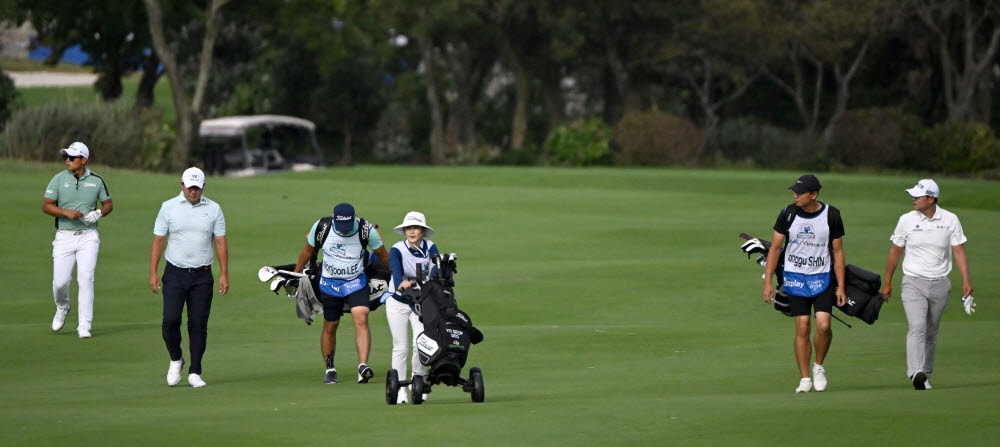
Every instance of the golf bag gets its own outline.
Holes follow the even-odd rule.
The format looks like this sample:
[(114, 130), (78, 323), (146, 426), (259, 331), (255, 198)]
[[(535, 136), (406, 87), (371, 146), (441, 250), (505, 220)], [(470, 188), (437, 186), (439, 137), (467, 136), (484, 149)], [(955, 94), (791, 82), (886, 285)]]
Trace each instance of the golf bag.
[[(845, 269), (845, 279), (847, 300), (843, 306), (836, 306), (847, 315), (860, 319), (870, 325), (876, 321), (883, 301), (880, 294), (881, 280), (880, 275), (866, 270), (852, 264), (848, 264)], [(760, 255), (755, 261), (762, 267), (766, 267), (766, 258), (772, 242), (753, 237), (741, 232), (740, 237), (746, 241), (741, 247), (741, 251), (747, 254), (749, 259), (754, 253)], [(781, 286), (783, 282), (783, 272), (782, 265), (780, 262), (775, 271), (779, 285), (775, 292), (774, 309), (787, 316), (792, 316), (788, 299)], [(838, 287), (836, 276), (831, 271), (831, 287)], [(784, 259), (784, 249), (778, 259)]]
[(470, 317), (458, 308), (453, 289), (454, 284), (453, 275), (457, 271), (455, 262), (456, 254), (433, 255), (431, 261), (437, 268), (434, 278), (403, 291), (403, 296), (413, 302), (415, 310), (423, 322), (424, 330), (416, 339), (417, 351), (422, 364), (429, 367), (426, 380), (430, 384), (443, 383), (450, 386), (462, 385), (463, 381), (460, 376), (467, 359), (470, 346), (481, 342), (484, 338), (483, 333), (473, 326)]

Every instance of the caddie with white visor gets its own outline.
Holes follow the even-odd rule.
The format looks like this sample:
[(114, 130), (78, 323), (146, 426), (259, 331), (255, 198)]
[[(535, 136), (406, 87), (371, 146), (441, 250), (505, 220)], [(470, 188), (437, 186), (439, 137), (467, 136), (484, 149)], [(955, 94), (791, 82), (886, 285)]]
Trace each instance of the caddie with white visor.
[(404, 235), (404, 228), (412, 226), (424, 227), (424, 237), (430, 237), (434, 235), (434, 230), (426, 224), (426, 219), (423, 213), (412, 211), (405, 215), (403, 222), (395, 227), (394, 230), (397, 234)]

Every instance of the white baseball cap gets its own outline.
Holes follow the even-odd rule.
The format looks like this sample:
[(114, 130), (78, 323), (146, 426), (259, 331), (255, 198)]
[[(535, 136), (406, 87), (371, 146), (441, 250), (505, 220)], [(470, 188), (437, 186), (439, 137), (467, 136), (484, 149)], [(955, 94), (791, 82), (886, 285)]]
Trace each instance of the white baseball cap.
[(66, 156), (75, 156), (73, 157), (81, 156), (89, 159), (89, 149), (84, 143), (80, 142), (74, 142), (67, 148), (60, 150), (60, 154)]
[(205, 178), (203, 171), (196, 167), (190, 167), (183, 172), (182, 177), (183, 185), (188, 188), (195, 186), (202, 189), (204, 188)]
[(930, 179), (922, 179), (912, 188), (904, 190), (913, 197), (931, 196), (932, 197), (938, 198), (940, 194), (940, 190), (936, 182)]
[(432, 237), (435, 231), (430, 227), (426, 225), (426, 219), (423, 213), (412, 211), (405, 215), (402, 223), (394, 228), (395, 232), (401, 235), (404, 235), (404, 228), (411, 226), (419, 226), (425, 228), (424, 237)]

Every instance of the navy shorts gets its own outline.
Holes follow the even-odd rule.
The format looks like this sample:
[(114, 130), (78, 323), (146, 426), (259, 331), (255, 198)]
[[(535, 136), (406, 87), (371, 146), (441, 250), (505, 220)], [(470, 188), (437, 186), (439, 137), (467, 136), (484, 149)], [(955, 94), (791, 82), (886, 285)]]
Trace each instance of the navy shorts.
[(832, 314), (832, 310), (835, 299), (834, 285), (830, 285), (827, 289), (816, 296), (812, 297), (801, 297), (792, 295), (788, 295), (790, 310), (793, 316), (807, 316), (811, 314), (810, 308), (812, 308), (817, 312), (824, 312)]
[(319, 298), (323, 306), (324, 319), (331, 322), (339, 320), (344, 310), (344, 304), (347, 303), (349, 308), (359, 307), (360, 306), (368, 308), (370, 295), (368, 285), (352, 293), (345, 297), (338, 297), (326, 294), (320, 291)]

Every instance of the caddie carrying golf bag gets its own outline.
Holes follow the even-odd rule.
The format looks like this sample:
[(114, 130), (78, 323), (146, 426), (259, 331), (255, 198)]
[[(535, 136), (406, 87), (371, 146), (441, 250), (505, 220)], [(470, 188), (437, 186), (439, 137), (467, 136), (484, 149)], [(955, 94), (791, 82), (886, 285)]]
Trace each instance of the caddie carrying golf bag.
[[(845, 269), (845, 279), (847, 300), (843, 306), (836, 306), (847, 315), (858, 318), (870, 325), (876, 321), (883, 301), (880, 294), (881, 276), (852, 264), (848, 264)], [(748, 255), (758, 254), (756, 261), (761, 267), (766, 267), (766, 258), (771, 245), (770, 241), (754, 238), (742, 232), (739, 236), (746, 241), (741, 247), (742, 251)], [(774, 305), (776, 310), (787, 316), (792, 316), (788, 299), (781, 286), (783, 282), (783, 271), (780, 263), (775, 269), (778, 287), (775, 292)], [(831, 287), (838, 287), (836, 276), (831, 274), (832, 278)], [(783, 249), (779, 260), (784, 258)]]
[[(401, 294), (414, 303), (414, 309), (421, 319), (424, 329), (416, 338), (416, 346), (420, 362), (428, 368), (426, 376), (414, 376), (412, 381), (399, 380), (394, 369), (389, 371), (386, 395), (388, 404), (394, 405), (399, 387), (412, 383), (413, 404), (421, 404), (423, 395), (430, 392), (432, 385), (439, 384), (462, 387), (463, 391), (471, 393), (473, 402), (484, 402), (484, 384), (481, 370), (476, 367), (471, 368), (468, 380), (460, 376), (465, 365), (471, 345), (480, 343), (484, 338), (482, 332), (472, 325), (471, 318), (458, 308), (453, 289), (453, 275), (457, 270), (455, 261), (458, 257), (452, 253), (431, 256), (431, 262), (435, 269), (431, 279), (425, 282), (418, 282)], [(421, 276), (419, 263), (416, 276)]]

